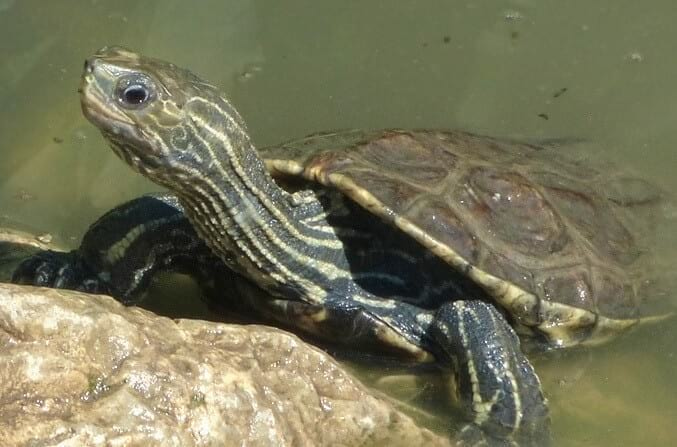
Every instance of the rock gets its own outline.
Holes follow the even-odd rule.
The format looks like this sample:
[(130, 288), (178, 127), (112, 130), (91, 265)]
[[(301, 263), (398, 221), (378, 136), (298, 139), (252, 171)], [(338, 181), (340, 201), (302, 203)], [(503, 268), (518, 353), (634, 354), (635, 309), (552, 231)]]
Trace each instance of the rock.
[(419, 426), (385, 400), (375, 396), (323, 352), (278, 329), (255, 325), (232, 325), (193, 320), (174, 320), (137, 308), (124, 307), (111, 298), (68, 291), (0, 284), (0, 445), (121, 446), (188, 446), (195, 445), (282, 446), (451, 445), (447, 440)]
[(47, 243), (41, 241), (37, 236), (27, 232), (4, 226), (6, 220), (0, 217), (0, 281), (9, 282), (12, 272), (19, 262), (33, 255), (40, 250), (55, 249), (61, 249), (59, 245), (51, 242)]

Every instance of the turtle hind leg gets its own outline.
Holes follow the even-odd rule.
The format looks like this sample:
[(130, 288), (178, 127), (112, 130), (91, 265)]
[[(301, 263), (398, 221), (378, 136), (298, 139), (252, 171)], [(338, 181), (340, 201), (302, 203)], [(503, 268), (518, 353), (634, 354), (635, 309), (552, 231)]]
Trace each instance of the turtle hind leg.
[(430, 327), (430, 334), (437, 346), (451, 362), (456, 376), (456, 386), (462, 402), (472, 416), (472, 423), (462, 429), (461, 438), (470, 445), (523, 445), (544, 446), (550, 443), (550, 423), (547, 405), (534, 369), (521, 351), (518, 337), (500, 313), (490, 304), (475, 300), (450, 302), (440, 307)]

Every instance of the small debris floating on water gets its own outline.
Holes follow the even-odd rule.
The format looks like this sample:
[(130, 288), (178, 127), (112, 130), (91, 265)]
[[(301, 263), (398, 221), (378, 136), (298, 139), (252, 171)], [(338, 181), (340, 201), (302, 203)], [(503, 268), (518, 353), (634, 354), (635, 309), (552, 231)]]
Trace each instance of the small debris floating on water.
[(74, 137), (76, 141), (83, 142), (87, 140), (87, 136), (86, 134), (83, 130), (79, 129), (80, 130), (76, 130), (74, 134)]
[(513, 10), (509, 10), (504, 13), (504, 19), (507, 21), (515, 21), (522, 20), (524, 17), (522, 13), (518, 11)]
[(238, 81), (243, 82), (249, 81), (252, 78), (257, 74), (262, 71), (262, 67), (256, 64), (252, 64), (245, 67), (238, 77)]
[(27, 201), (32, 200), (36, 197), (34, 195), (23, 189), (20, 189), (13, 197), (21, 201)]
[(629, 61), (632, 62), (638, 63), (643, 61), (644, 60), (644, 56), (638, 51), (634, 51), (627, 54), (624, 59)]
[(539, 117), (545, 120), (549, 120), (549, 115), (545, 113), (541, 113), (537, 115)]
[(553, 94), (553, 98), (557, 98), (568, 91), (568, 87), (562, 87)]

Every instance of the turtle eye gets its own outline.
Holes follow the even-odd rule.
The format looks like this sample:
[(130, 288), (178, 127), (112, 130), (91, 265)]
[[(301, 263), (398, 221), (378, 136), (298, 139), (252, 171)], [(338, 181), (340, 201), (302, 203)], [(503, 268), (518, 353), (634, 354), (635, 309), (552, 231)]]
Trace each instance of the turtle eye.
[(147, 89), (142, 85), (131, 85), (124, 90), (121, 97), (125, 103), (132, 105), (137, 105), (141, 104), (147, 100), (149, 96)]
[(152, 80), (146, 76), (138, 74), (122, 76), (118, 81), (115, 91), (115, 95), (118, 102), (121, 106), (130, 109), (137, 109), (141, 108), (146, 104), (154, 97), (155, 93), (154, 85)]

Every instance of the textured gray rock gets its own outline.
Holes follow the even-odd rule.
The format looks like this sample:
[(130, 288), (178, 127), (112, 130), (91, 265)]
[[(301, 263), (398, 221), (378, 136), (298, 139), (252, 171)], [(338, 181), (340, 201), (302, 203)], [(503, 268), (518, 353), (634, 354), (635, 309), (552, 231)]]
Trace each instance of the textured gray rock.
[(119, 446), (123, 445), (164, 446), (218, 445), (279, 446), (449, 445), (448, 441), (422, 428), (387, 402), (371, 394), (327, 355), (285, 332), (268, 327), (220, 324), (194, 320), (171, 320), (138, 308), (126, 308), (109, 297), (0, 284), (0, 445)]

